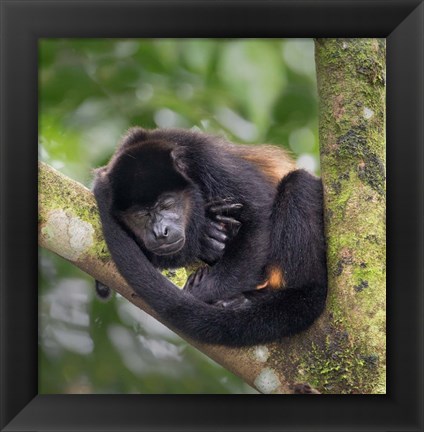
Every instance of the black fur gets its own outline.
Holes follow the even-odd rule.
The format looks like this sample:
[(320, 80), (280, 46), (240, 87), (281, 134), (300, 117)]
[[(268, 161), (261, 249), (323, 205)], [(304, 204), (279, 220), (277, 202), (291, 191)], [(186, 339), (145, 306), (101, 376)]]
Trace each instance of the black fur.
[[(170, 324), (191, 338), (208, 343), (241, 346), (270, 342), (306, 330), (321, 313), (325, 305), (327, 287), (325, 245), (323, 230), (322, 199), (322, 182), (301, 169), (286, 175), (277, 186), (253, 163), (240, 156), (235, 146), (219, 138), (183, 130), (158, 130), (148, 131), (136, 128), (130, 131), (108, 166), (98, 171), (94, 189), (99, 208), (105, 237), (113, 259), (122, 275), (138, 294)], [(180, 190), (190, 194), (191, 207), (184, 249), (175, 256), (158, 257), (146, 250), (143, 245), (119, 220), (119, 212), (133, 204), (154, 201), (158, 194), (169, 189)], [(199, 278), (200, 282), (183, 291), (177, 288), (154, 268), (187, 265), (200, 256), (199, 240), (205, 223), (205, 203), (224, 198), (242, 204), (243, 208), (238, 216), (241, 226), (237, 236), (227, 243), (223, 257)], [(284, 288), (255, 290), (263, 282), (268, 266), (282, 268), (285, 284)]]

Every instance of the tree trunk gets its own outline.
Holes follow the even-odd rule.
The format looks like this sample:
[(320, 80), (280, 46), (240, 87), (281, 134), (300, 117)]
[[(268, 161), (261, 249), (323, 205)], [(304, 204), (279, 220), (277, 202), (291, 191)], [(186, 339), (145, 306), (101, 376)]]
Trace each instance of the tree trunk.
[[(386, 200), (385, 169), (385, 39), (317, 39), (315, 44), (319, 102), (319, 127), (322, 177), (324, 185), (324, 197), (329, 279), (328, 308), (332, 316), (332, 324), (338, 327), (339, 339), (329, 339), (328, 346), (334, 347), (341, 366), (346, 372), (341, 378), (348, 387), (355, 391), (378, 393), (385, 392), (386, 300), (386, 226), (385, 222)], [(335, 356), (334, 348), (326, 348), (320, 350), (320, 356), (325, 358)], [(333, 372), (328, 372), (329, 380), (333, 380)]]
[[(320, 133), (323, 148), (322, 169), (324, 176), (330, 286), (328, 305), (323, 315), (308, 331), (272, 344), (240, 349), (189, 342), (263, 393), (317, 393), (312, 389), (298, 384), (307, 382), (323, 393), (385, 393), (385, 261), (384, 222), (385, 201), (384, 166), (384, 46), (380, 40), (317, 40), (317, 63), (321, 104)], [(39, 245), (57, 253), (122, 295), (139, 307), (161, 320), (132, 290), (119, 275), (110, 259), (101, 231), (101, 227), (93, 195), (85, 187), (64, 176), (45, 164), (39, 163)]]

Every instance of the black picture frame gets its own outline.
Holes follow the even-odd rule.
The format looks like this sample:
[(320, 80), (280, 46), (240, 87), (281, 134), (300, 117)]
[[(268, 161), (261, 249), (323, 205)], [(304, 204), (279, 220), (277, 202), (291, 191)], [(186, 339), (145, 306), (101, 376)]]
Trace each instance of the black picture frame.
[[(423, 52), (424, 8), (422, 0), (324, 1), (303, 0), (269, 1), (129, 1), (103, 0), (81, 1), (1, 0), (1, 154), (0, 261), (1, 267), (0, 427), (2, 431), (58, 431), (62, 430), (141, 431), (214, 430), (303, 431), (375, 431), (423, 431), (423, 96)], [(37, 209), (37, 39), (43, 37), (387, 37), (387, 165), (388, 207), (387, 211), (388, 283), (388, 395), (322, 396), (224, 396), (202, 395), (183, 396), (161, 395), (37, 395)]]

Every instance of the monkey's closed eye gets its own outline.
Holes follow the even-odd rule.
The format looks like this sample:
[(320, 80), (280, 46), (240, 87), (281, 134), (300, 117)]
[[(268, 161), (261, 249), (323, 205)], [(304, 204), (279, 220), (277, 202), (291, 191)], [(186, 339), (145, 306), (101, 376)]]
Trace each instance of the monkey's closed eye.
[(163, 202), (161, 207), (164, 209), (171, 209), (175, 204), (175, 200), (173, 199), (169, 199)]

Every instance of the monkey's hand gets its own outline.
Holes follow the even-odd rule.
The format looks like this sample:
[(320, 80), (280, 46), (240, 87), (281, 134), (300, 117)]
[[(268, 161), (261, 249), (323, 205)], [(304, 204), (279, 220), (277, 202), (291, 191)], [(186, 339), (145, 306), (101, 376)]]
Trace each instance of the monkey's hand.
[(189, 292), (198, 298), (204, 301), (208, 296), (206, 295), (209, 290), (208, 281), (208, 276), (210, 271), (208, 266), (199, 268), (189, 276), (183, 289)]
[(207, 264), (212, 265), (221, 259), (225, 251), (225, 247), (230, 241), (234, 239), (240, 229), (241, 223), (237, 218), (243, 206), (242, 204), (236, 203), (231, 203), (225, 200), (210, 202), (206, 207), (206, 214), (207, 218), (205, 230), (201, 239), (201, 253), (199, 258)]
[(204, 302), (212, 304), (218, 307), (225, 307), (237, 308), (247, 304), (248, 300), (242, 296), (235, 298), (225, 300), (219, 300), (223, 297), (222, 284), (215, 284), (216, 281), (213, 275), (212, 268), (207, 266), (199, 268), (189, 276), (183, 289), (189, 292), (198, 299)]

